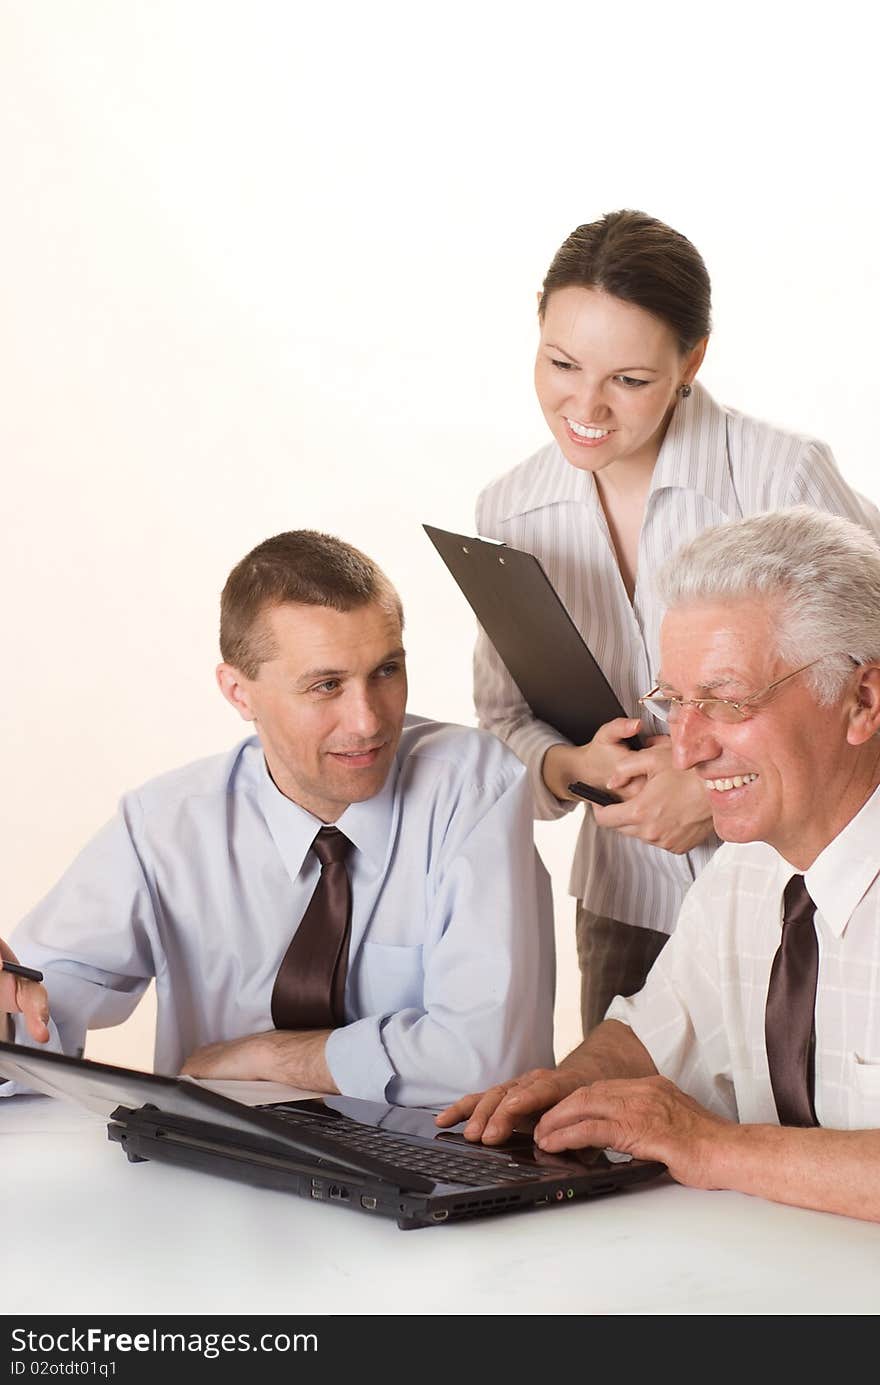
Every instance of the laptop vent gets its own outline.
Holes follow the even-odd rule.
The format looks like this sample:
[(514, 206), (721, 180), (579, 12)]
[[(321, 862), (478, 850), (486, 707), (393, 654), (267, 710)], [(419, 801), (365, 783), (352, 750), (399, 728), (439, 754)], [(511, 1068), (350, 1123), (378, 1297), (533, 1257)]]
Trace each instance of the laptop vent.
[(473, 1201), (453, 1203), (452, 1212), (458, 1216), (477, 1215), (486, 1210), (508, 1206), (523, 1205), (521, 1197), (516, 1194), (506, 1194)]

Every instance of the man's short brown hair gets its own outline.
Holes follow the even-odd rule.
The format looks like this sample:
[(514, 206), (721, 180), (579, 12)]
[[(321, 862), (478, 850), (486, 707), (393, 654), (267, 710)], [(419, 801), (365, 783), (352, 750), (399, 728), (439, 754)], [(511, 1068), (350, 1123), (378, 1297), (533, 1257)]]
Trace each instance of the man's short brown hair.
[(263, 617), (270, 608), (287, 603), (328, 607), (343, 613), (374, 602), (387, 606), (403, 623), (403, 613), (399, 595), (381, 569), (358, 549), (336, 537), (312, 529), (284, 532), (262, 542), (237, 563), (229, 575), (221, 596), (220, 647), (223, 660), (251, 679), (256, 677), (261, 664), (275, 655), (275, 647)]

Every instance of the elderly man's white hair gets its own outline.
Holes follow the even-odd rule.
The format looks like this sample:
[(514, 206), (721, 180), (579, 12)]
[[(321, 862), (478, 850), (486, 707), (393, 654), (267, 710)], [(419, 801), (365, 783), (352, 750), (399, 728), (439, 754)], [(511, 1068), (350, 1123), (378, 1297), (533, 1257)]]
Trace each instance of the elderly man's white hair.
[(820, 703), (832, 703), (839, 697), (855, 663), (880, 662), (880, 546), (867, 529), (846, 519), (800, 506), (708, 528), (669, 559), (657, 575), (658, 591), (668, 608), (696, 603), (733, 601), (759, 597), (770, 600), (774, 609), (778, 654), (785, 663), (797, 666), (819, 658), (823, 660), (804, 674)]

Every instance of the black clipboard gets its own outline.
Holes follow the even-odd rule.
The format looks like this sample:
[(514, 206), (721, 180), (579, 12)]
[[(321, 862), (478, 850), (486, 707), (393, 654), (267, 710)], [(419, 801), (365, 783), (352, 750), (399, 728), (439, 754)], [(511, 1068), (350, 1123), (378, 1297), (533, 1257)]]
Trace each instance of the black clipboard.
[[(601, 725), (615, 718), (628, 716), (581, 636), (536, 556), (496, 541), (457, 534), (424, 524), (423, 528), (447, 566), (534, 715), (552, 726), (576, 746), (590, 741)], [(636, 735), (626, 742), (634, 749), (642, 748), (643, 742)]]

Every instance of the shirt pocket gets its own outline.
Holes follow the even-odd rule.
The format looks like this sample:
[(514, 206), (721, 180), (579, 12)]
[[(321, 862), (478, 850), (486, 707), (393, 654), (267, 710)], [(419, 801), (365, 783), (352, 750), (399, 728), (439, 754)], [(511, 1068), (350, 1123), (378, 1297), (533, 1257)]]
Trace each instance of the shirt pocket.
[(853, 1054), (850, 1066), (851, 1075), (849, 1108), (850, 1116), (849, 1129), (880, 1129), (880, 1059), (866, 1059), (858, 1054)]
[(403, 1009), (424, 1009), (423, 946), (402, 946), (364, 942), (361, 951), (359, 985), (362, 1015), (387, 1015)]

